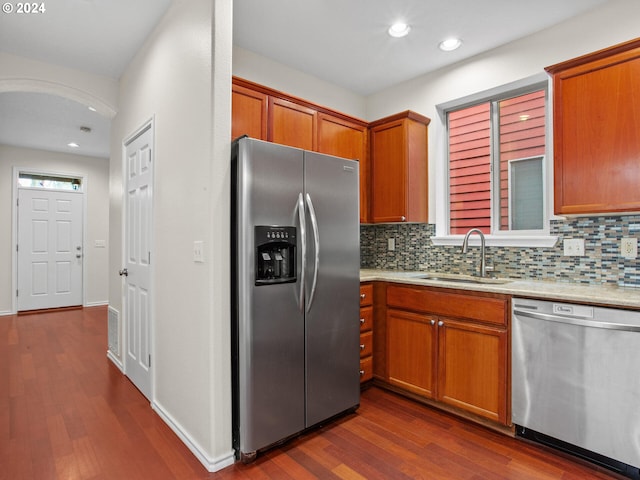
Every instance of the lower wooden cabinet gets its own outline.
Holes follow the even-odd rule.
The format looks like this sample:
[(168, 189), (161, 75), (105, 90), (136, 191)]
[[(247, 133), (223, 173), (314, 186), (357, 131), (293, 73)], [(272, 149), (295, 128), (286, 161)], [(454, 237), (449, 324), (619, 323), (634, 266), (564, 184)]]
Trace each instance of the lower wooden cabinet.
[[(444, 289), (389, 285), (387, 289), (387, 308), (383, 328), (386, 332), (382, 380), (392, 386), (422, 397), (444, 404), (503, 425), (509, 425), (509, 342), (508, 338), (509, 298), (501, 295), (466, 293)], [(479, 319), (473, 319), (474, 312), (478, 313)], [(462, 304), (466, 305), (464, 311), (459, 310)]]
[(363, 283), (360, 288), (360, 379), (361, 383), (371, 380), (373, 376), (373, 285), (370, 283)]
[(424, 315), (392, 309), (388, 309), (387, 314), (387, 354), (388, 382), (396, 386), (416, 394), (431, 398), (435, 397), (436, 359), (436, 330), (432, 324), (436, 320)]
[(444, 318), (438, 321), (438, 378), (437, 399), (442, 402), (503, 424), (507, 424), (507, 361), (507, 330), (503, 329)]

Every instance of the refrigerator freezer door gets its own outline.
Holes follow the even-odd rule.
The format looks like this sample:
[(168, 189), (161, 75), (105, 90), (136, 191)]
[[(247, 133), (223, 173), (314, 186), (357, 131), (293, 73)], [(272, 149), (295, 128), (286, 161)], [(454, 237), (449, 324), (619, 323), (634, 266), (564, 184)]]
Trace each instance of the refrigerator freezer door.
[[(306, 363), (307, 369), (306, 392), (307, 403), (306, 426), (312, 426), (350, 408), (358, 405), (360, 392), (359, 375), (359, 167), (357, 162), (305, 151), (305, 200), (308, 218), (307, 233), (306, 313)], [(315, 238), (312, 211), (317, 222), (317, 238)]]
[[(240, 453), (249, 454), (300, 431), (304, 428), (304, 317), (299, 304), (300, 272), (296, 283), (285, 283), (255, 286), (255, 255), (254, 226), (262, 225), (299, 226), (298, 203), (303, 187), (303, 151), (246, 138), (238, 141), (237, 236), (238, 307), (237, 409)], [(300, 241), (297, 242), (296, 265), (300, 268), (301, 263)]]

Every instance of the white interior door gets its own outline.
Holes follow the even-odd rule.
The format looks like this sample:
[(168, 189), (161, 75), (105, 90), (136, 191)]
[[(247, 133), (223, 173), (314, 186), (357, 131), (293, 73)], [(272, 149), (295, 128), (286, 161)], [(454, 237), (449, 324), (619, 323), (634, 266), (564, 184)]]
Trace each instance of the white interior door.
[(151, 295), (150, 286), (152, 183), (152, 159), (153, 131), (150, 124), (147, 129), (143, 131), (125, 145), (126, 194), (125, 205), (125, 270), (120, 273), (125, 277), (126, 347), (125, 370), (127, 375), (136, 386), (147, 398), (151, 399)]
[(18, 274), (18, 292), (17, 303), (18, 311), (64, 307), (82, 305), (83, 259), (83, 193), (21, 188), (18, 192), (18, 252), (17, 256)]

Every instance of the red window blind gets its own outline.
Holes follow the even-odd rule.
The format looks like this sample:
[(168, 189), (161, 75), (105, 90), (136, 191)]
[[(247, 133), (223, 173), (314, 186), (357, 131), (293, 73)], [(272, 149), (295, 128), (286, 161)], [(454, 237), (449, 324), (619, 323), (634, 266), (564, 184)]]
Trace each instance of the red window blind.
[(491, 219), (491, 184), (490, 103), (486, 103), (448, 113), (449, 122), (450, 212), (450, 234), (463, 234), (471, 228), (479, 228), (486, 233), (490, 233)]
[[(450, 234), (464, 234), (471, 228), (478, 228), (487, 234), (491, 233), (491, 209), (492, 203), (491, 180), (491, 156), (492, 140), (491, 101), (448, 113), (449, 139), (449, 156)], [(499, 183), (494, 195), (500, 195), (500, 230), (509, 230), (509, 161), (544, 155), (545, 151), (545, 91), (541, 90), (497, 102), (499, 117), (499, 132), (493, 132), (494, 141), (499, 141)]]
[(500, 122), (500, 230), (509, 230), (509, 187), (508, 176), (509, 162), (513, 160), (544, 155), (545, 151), (545, 91), (538, 91), (499, 102)]

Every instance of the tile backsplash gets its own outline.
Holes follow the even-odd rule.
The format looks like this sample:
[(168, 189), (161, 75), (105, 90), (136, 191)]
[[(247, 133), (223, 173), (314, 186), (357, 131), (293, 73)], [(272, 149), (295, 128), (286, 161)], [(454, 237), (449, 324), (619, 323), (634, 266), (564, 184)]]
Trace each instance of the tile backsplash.
[[(620, 245), (622, 237), (640, 237), (640, 215), (626, 216), (604, 216), (582, 217), (551, 221), (551, 235), (559, 237), (556, 246), (548, 248), (487, 247), (486, 252), (487, 265), (494, 266), (494, 276), (536, 280), (547, 280), (588, 284), (609, 284), (623, 286), (640, 286), (640, 273), (638, 269), (638, 259), (626, 259), (621, 256)], [(397, 270), (424, 270), (445, 273), (476, 274), (479, 262), (479, 248), (471, 247), (468, 254), (462, 254), (460, 247), (433, 245), (430, 238), (435, 235), (435, 224), (379, 224), (375, 225), (361, 225), (361, 268)], [(564, 256), (563, 251), (563, 239), (584, 238), (585, 256)], [(388, 251), (389, 238), (395, 239), (395, 250)]]

